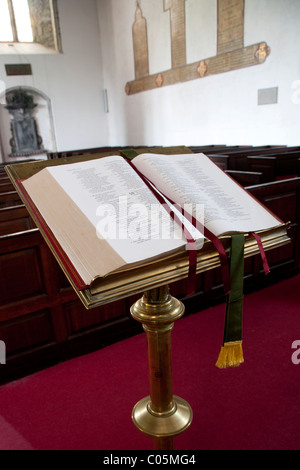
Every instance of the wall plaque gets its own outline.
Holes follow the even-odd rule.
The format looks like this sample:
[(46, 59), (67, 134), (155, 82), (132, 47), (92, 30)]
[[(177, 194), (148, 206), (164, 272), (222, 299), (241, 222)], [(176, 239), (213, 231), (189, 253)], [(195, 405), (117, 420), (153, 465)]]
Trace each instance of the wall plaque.
[(134, 57), (135, 67), (135, 78), (138, 79), (149, 74), (148, 46), (147, 29), (147, 24), (140, 7), (140, 0), (138, 0), (135, 15), (135, 21), (132, 28), (133, 32)]
[(218, 0), (218, 7), (218, 55), (238, 49), (243, 48), (244, 46), (244, 0)]
[(245, 0), (218, 0), (217, 17), (217, 55), (209, 58), (201, 58), (196, 62), (186, 65), (186, 27), (185, 8), (186, 0), (162, 0), (164, 11), (170, 13), (171, 48), (172, 69), (151, 75), (149, 71), (149, 65), (147, 33), (147, 20), (142, 16), (141, 0), (137, 0), (135, 18), (135, 22), (133, 26), (133, 39), (135, 63), (135, 80), (128, 82), (125, 87), (125, 93), (129, 95), (186, 81), (205, 78), (210, 75), (223, 73), (251, 66), (263, 64), (270, 53), (270, 48), (264, 40), (244, 48), (244, 22)]
[(32, 73), (31, 64), (5, 64), (5, 67), (7, 76), (27, 75), (32, 75)]
[(185, 12), (185, 4), (186, 0), (164, 0), (164, 11), (170, 10), (171, 41), (172, 68), (186, 64), (186, 34), (185, 27), (186, 29)]
[(258, 105), (262, 105), (277, 104), (278, 102), (278, 87), (274, 87), (272, 88), (262, 89), (258, 90)]

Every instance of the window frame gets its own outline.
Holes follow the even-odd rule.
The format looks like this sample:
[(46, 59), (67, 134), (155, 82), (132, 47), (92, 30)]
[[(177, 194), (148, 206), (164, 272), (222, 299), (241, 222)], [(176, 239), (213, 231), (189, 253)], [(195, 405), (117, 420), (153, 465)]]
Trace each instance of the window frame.
[[(13, 4), (13, 0), (7, 0), (8, 7), (10, 16), (11, 28), (13, 36), (13, 41), (0, 41), (0, 54), (4, 52), (5, 54), (4, 48), (10, 46), (9, 53), (13, 52), (11, 46), (16, 46), (16, 49), (23, 50), (25, 48), (25, 53), (34, 53), (35, 49), (39, 54), (42, 50), (49, 53), (62, 53), (62, 47), (57, 0), (28, 0), (28, 4), (31, 18), (32, 27), (33, 41), (28, 42), (24, 41), (19, 41)], [(48, 37), (43, 30), (41, 35), (39, 31), (39, 24), (45, 23), (46, 20), (49, 28), (44, 28), (48, 33)], [(48, 10), (48, 15), (44, 17), (43, 13), (39, 16), (40, 12), (43, 12)], [(51, 44), (48, 43), (50, 39)]]

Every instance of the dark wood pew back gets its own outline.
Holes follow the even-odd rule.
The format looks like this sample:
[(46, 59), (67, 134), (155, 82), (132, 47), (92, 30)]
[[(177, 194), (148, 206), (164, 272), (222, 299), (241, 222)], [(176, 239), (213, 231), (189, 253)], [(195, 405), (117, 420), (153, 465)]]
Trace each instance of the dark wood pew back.
[(218, 167), (225, 171), (230, 169), (229, 166), (229, 164), (230, 156), (226, 155), (219, 155), (212, 154), (208, 155), (209, 159), (215, 163)]
[(7, 177), (4, 177), (0, 178), (0, 193), (11, 191), (14, 191), (14, 187), (9, 178)]
[[(2, 383), (65, 359), (87, 352), (141, 331), (141, 326), (130, 317), (129, 308), (133, 302), (132, 298), (113, 303), (87, 312), (72, 289), (38, 230), (34, 228), (22, 231), (23, 224), (29, 224), (24, 206), (7, 208), (0, 210), (0, 337), (7, 345), (7, 363), (0, 378)], [(295, 272), (300, 266), (299, 252), (300, 242), (299, 234), (300, 186), (300, 178), (250, 186), (246, 189), (285, 222), (291, 221), (291, 244), (272, 250), (267, 254), (272, 274), (282, 277)], [(214, 270), (197, 276), (197, 295), (185, 299), (187, 313), (200, 309), (210, 302), (224, 295), (220, 270)], [(256, 256), (245, 260), (245, 285), (251, 281), (253, 286), (261, 287), (264, 277), (260, 257)], [(170, 293), (180, 298), (185, 295), (186, 281), (170, 284)]]
[(27, 210), (24, 205), (18, 205), (20, 206), (15, 206), (0, 208), (0, 236), (7, 235), (13, 233), (22, 232), (35, 227), (35, 225)]
[(129, 315), (129, 308), (125, 300), (114, 302), (108, 305), (87, 311), (68, 282), (38, 229), (34, 229), (0, 236), (0, 338), (6, 343), (7, 359), (5, 368), (1, 369), (0, 384), (71, 357), (88, 352), (124, 338), (140, 331), (140, 327)]
[(0, 208), (14, 206), (18, 205), (22, 205), (22, 203), (19, 194), (15, 191), (8, 191), (0, 194)]
[(249, 186), (256, 185), (260, 184), (264, 182), (264, 176), (262, 172), (248, 171), (247, 171), (226, 170), (226, 173), (230, 176), (237, 182), (243, 186)]
[(276, 169), (277, 171), (277, 162), (276, 157), (251, 156), (246, 158), (247, 166), (247, 171), (259, 172), (262, 173), (262, 183), (270, 182), (275, 181), (277, 174)]
[[(300, 157), (300, 147), (272, 146), (264, 146), (260, 147), (227, 147), (220, 149), (217, 148), (212, 151), (208, 150), (206, 153), (209, 157), (214, 154), (214, 158), (218, 155), (223, 155), (228, 157), (227, 169), (231, 170), (246, 171), (248, 170), (247, 163), (247, 157), (254, 156), (269, 157), (278, 157), (282, 154), (282, 158), (285, 158), (287, 162), (287, 166), (290, 166), (293, 160)], [(283, 165), (283, 162), (280, 164)]]
[(245, 188), (285, 223), (291, 222), (289, 233), (292, 241), (290, 245), (273, 250), (268, 255), (272, 264), (278, 269), (286, 270), (290, 266), (291, 270), (300, 268), (300, 178), (286, 179), (288, 180), (277, 181), (255, 186)]

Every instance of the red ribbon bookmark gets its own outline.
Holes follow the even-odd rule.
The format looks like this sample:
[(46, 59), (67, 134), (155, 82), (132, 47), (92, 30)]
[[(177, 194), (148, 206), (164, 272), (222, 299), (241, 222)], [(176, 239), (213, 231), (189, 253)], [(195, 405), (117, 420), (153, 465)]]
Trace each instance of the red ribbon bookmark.
[(270, 270), (266, 255), (265, 253), (261, 239), (259, 235), (253, 232), (250, 234), (256, 239), (261, 255), (263, 263), (263, 267), (266, 275), (270, 273)]
[(174, 220), (182, 226), (189, 248), (189, 269), (187, 295), (190, 295), (194, 293), (196, 288), (196, 277), (197, 253), (196, 242), (184, 224), (176, 215), (172, 209), (166, 204), (165, 200), (166, 200), (184, 215), (186, 219), (204, 235), (208, 239), (212, 242), (219, 254), (220, 258), (224, 288), (226, 295), (230, 293), (231, 289), (229, 264), (226, 252), (221, 241), (193, 216), (173, 201), (171, 200), (158, 190), (153, 183), (148, 180), (128, 159), (124, 158), (141, 178), (163, 206)]

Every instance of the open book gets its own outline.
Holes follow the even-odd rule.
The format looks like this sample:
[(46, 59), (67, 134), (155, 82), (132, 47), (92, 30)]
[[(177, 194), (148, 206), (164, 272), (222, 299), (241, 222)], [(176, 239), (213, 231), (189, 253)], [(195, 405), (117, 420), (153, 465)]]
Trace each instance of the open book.
[[(162, 155), (158, 154), (141, 154), (130, 161), (121, 156), (113, 156), (73, 163), (47, 167), (20, 183), (19, 188), (36, 219), (71, 272), (77, 289), (85, 289), (96, 278), (151, 263), (156, 260), (192, 248), (187, 239), (187, 232), (194, 242), (193, 248), (201, 249), (204, 239), (203, 226), (217, 237), (234, 232), (249, 233), (278, 227), (283, 222), (272, 214), (203, 154)], [(194, 224), (185, 218), (185, 213), (194, 216)], [(172, 203), (184, 208), (183, 212), (177, 212)]]

